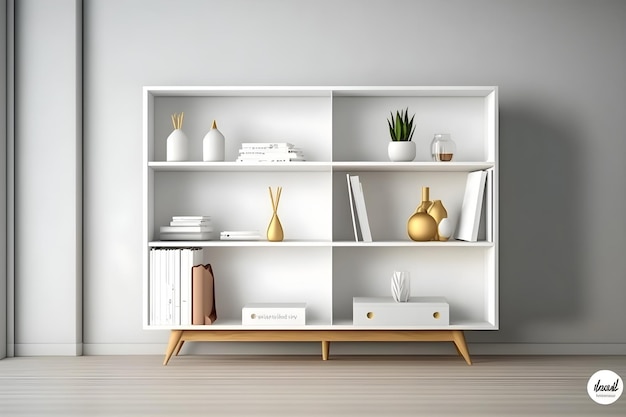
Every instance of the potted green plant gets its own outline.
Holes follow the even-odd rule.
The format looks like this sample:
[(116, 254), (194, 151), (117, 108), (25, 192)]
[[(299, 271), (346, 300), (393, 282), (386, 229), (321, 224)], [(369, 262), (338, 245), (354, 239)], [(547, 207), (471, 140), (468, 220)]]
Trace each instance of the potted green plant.
[(397, 110), (395, 115), (391, 112), (391, 117), (388, 121), (389, 131), (391, 137), (391, 141), (388, 146), (388, 153), (390, 161), (401, 162), (413, 161), (416, 154), (415, 145), (412, 141), (415, 128), (414, 121), (415, 114), (413, 114), (409, 120), (408, 107), (404, 110)]

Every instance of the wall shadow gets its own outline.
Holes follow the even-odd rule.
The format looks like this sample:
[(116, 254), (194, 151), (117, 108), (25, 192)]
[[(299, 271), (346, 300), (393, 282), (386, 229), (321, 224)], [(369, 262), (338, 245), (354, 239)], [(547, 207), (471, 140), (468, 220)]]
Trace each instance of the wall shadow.
[(500, 177), (500, 223), (499, 290), (500, 332), (472, 332), (467, 334), (469, 342), (516, 343), (559, 343), (546, 334), (546, 328), (538, 324), (568, 322), (581, 315), (584, 307), (582, 255), (580, 226), (586, 220), (575, 196), (584, 194), (579, 192), (581, 156), (579, 148), (581, 131), (576, 128), (576, 118), (558, 125), (536, 110), (524, 107), (500, 105), (499, 159)]

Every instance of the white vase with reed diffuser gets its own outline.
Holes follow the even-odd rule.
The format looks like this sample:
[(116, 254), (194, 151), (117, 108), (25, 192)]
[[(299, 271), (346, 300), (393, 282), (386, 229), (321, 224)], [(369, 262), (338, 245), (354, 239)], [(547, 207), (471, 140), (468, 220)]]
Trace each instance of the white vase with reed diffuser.
[(225, 160), (225, 139), (222, 133), (218, 130), (217, 125), (214, 119), (212, 126), (203, 139), (203, 161), (214, 162)]
[(174, 129), (167, 139), (166, 144), (166, 161), (187, 161), (189, 152), (188, 150), (189, 146), (189, 142), (188, 138), (182, 129), (184, 113), (174, 114), (171, 116)]

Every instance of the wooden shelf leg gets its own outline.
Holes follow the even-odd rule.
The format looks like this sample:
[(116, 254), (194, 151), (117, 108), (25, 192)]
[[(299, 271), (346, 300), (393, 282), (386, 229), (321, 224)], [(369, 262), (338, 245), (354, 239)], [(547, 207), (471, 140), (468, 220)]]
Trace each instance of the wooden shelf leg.
[(163, 365), (167, 365), (168, 362), (182, 338), (183, 332), (182, 330), (171, 330), (170, 336)]
[(176, 347), (174, 352), (174, 356), (178, 356), (179, 353), (182, 348), (183, 344), (184, 344), (184, 340), (180, 339)]
[(330, 341), (323, 340), (321, 343), (322, 343), (322, 358), (324, 361), (328, 360), (329, 354), (330, 345)]
[(462, 355), (468, 365), (472, 364), (469, 352), (467, 348), (466, 342), (465, 340), (463, 331), (452, 331), (453, 335), (453, 340), (458, 352)]

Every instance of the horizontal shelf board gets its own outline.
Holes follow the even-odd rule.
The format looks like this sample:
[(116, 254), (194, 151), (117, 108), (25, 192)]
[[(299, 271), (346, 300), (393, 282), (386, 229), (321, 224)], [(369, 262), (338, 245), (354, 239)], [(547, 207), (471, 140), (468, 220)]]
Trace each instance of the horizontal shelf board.
[(343, 162), (332, 162), (333, 171), (388, 171), (409, 172), (413, 171), (434, 172), (468, 172), (488, 169), (494, 167), (494, 163), (490, 162), (374, 162), (347, 161)]
[(332, 170), (342, 172), (354, 171), (409, 172), (415, 171), (430, 172), (468, 172), (487, 169), (494, 167), (494, 162), (450, 162), (446, 163), (438, 162), (370, 162), (354, 161), (328, 162), (296, 162), (274, 163), (210, 162), (192, 161), (176, 162), (152, 161), (148, 163), (148, 167), (155, 171), (210, 171), (233, 172), (323, 172)]
[(271, 242), (266, 240), (246, 241), (240, 241), (214, 240), (209, 241), (153, 241), (149, 242), (149, 247), (327, 247), (331, 246), (331, 241), (291, 240), (287, 240), (280, 242)]
[(155, 171), (205, 171), (238, 172), (320, 172), (329, 171), (331, 167), (330, 162), (301, 162), (267, 163), (217, 162), (186, 161), (181, 162), (152, 161), (148, 163), (148, 167)]
[(405, 240), (401, 241), (381, 241), (367, 242), (345, 241), (333, 241), (287, 240), (280, 242), (272, 242), (265, 240), (239, 241), (213, 240), (207, 241), (192, 241), (150, 241), (148, 247), (331, 247), (329, 246), (338, 247), (493, 247), (495, 243), (483, 241), (470, 242), (455, 240), (450, 240), (445, 242), (435, 241), (418, 242)]
[(387, 96), (412, 97), (485, 97), (497, 90), (496, 86), (390, 86), (370, 86), (366, 87), (337, 87), (333, 88), (333, 96), (340, 97), (383, 97)]
[(257, 96), (307, 96), (322, 97), (326, 96), (347, 97), (366, 97), (403, 96), (426, 97), (485, 97), (498, 89), (494, 86), (296, 86), (168, 86), (145, 86), (144, 91), (155, 96)]
[(331, 327), (332, 329), (341, 330), (497, 330), (497, 327), (486, 321), (468, 321), (470, 320), (451, 322), (449, 326), (370, 326), (357, 326), (353, 325), (351, 320), (335, 320), (335, 322)]
[(386, 326), (382, 327), (372, 326), (355, 326), (349, 321), (341, 321), (336, 324), (328, 324), (323, 322), (307, 324), (303, 326), (295, 325), (277, 325), (255, 326), (245, 326), (234, 320), (228, 320), (220, 322), (219, 318), (216, 323), (212, 325), (195, 325), (177, 326), (147, 325), (143, 329), (152, 330), (213, 330), (217, 331), (222, 330), (363, 330), (365, 331), (378, 330), (388, 331), (399, 330), (497, 330), (497, 327), (487, 322), (461, 322), (453, 323), (448, 326)]
[(331, 244), (335, 247), (490, 247), (495, 246), (493, 242), (480, 241), (476, 242), (469, 242), (457, 240), (451, 240), (443, 242), (439, 241), (431, 241), (419, 242), (407, 240), (401, 241), (375, 241), (371, 242), (341, 241), (335, 241)]
[(218, 319), (213, 325), (202, 325), (170, 326), (154, 326), (148, 325), (146, 329), (171, 330), (327, 330), (333, 327), (327, 322), (313, 322), (304, 326), (300, 325), (266, 325), (262, 326), (258, 325), (254, 326), (248, 325), (245, 326), (241, 324), (241, 320), (225, 319)]
[(265, 96), (276, 97), (331, 97), (331, 89), (326, 87), (310, 87), (270, 86), (145, 86), (144, 91), (149, 93), (154, 96), (201, 96), (208, 97), (212, 96), (233, 97), (261, 97)]

